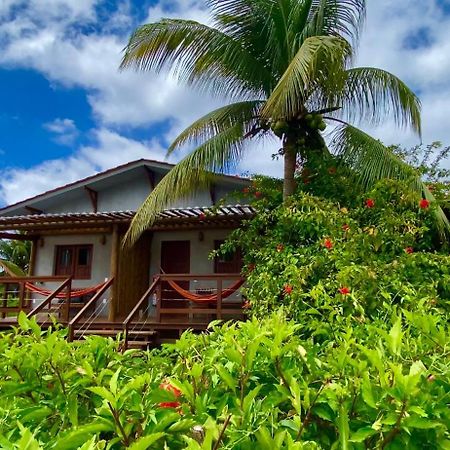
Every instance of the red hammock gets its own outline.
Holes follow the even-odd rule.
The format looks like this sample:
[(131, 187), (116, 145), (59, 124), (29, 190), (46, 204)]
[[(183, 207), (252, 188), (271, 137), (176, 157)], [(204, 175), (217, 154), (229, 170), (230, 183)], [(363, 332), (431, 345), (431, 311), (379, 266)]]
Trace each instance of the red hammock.
[[(71, 290), (70, 295), (70, 299), (75, 298), (91, 294), (96, 292), (104, 286), (108, 282), (105, 282), (98, 285), (90, 287), (78, 289)], [(30, 282), (26, 282), (25, 285), (26, 289), (46, 297), (50, 296), (54, 291), (40, 287), (36, 286)], [(61, 292), (54, 296), (59, 299), (63, 299), (67, 298), (67, 293)]]
[[(196, 303), (212, 303), (217, 302), (218, 294), (211, 294), (205, 295), (195, 294), (183, 288), (173, 281), (168, 280), (169, 285), (179, 294), (184, 298), (188, 300), (192, 301)], [(244, 284), (245, 280), (241, 279), (226, 289), (222, 290), (222, 300), (228, 297), (231, 295)]]

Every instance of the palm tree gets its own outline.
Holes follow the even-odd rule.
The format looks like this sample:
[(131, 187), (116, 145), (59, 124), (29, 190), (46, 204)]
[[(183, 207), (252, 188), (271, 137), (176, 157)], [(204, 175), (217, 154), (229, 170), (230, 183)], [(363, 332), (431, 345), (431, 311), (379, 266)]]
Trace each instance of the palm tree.
[[(227, 172), (240, 161), (249, 142), (253, 139), (275, 135), (281, 142), (284, 165), (284, 198), (290, 196), (295, 190), (295, 169), (298, 158), (304, 166), (311, 160), (329, 156), (331, 151), (358, 173), (360, 182), (367, 187), (382, 178), (389, 177), (412, 180), (412, 187), (423, 193), (423, 184), (411, 168), (378, 141), (347, 122), (364, 121), (376, 125), (386, 118), (401, 126), (410, 126), (421, 135), (420, 100), (402, 81), (386, 71), (370, 67), (352, 68), (353, 50), (357, 43), (366, 10), (366, 0), (204, 0), (211, 11), (211, 26), (188, 20), (166, 19), (139, 27), (132, 35), (125, 50), (121, 68), (133, 67), (138, 70), (169, 71), (182, 82), (199, 90), (227, 97), (232, 103), (211, 112), (195, 122), (178, 136), (168, 149), (168, 156), (183, 146), (195, 148), (172, 169), (156, 187), (137, 212), (127, 237), (129, 243), (134, 242), (145, 229), (154, 222), (159, 212), (180, 197), (185, 197), (212, 182), (211, 172)], [(328, 149), (323, 137), (327, 122), (336, 124)]]

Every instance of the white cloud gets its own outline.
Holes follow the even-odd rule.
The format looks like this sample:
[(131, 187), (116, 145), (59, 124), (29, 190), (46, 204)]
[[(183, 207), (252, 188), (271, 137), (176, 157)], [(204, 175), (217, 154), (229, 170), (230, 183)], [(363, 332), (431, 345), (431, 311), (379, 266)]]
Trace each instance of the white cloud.
[[(169, 76), (129, 71), (118, 73), (122, 51), (132, 27), (128, 1), (123, 1), (99, 31), (93, 31), (97, 23), (96, 8), (104, 0), (1, 0), (0, 7), (0, 66), (31, 68), (43, 74), (51, 81), (67, 87), (77, 86), (85, 90), (97, 124), (96, 145), (80, 149), (69, 159), (46, 162), (28, 171), (17, 169), (3, 173), (0, 191), (0, 197), (9, 202), (28, 195), (19, 184), (23, 182), (27, 190), (32, 183), (34, 193), (48, 188), (49, 178), (53, 184), (67, 182), (62, 176), (52, 176), (64, 172), (72, 180), (98, 170), (144, 155), (162, 160), (165, 155), (160, 143), (153, 141), (147, 145), (120, 136), (120, 130), (163, 122), (167, 140), (173, 139), (178, 132), (194, 120), (222, 102), (180, 86)], [(439, 140), (450, 144), (450, 128), (446, 122), (450, 109), (450, 82), (448, 76), (450, 69), (450, 44), (447, 36), (450, 25), (450, 17), (443, 14), (435, 0), (418, 1), (414, 0), (379, 0), (368, 2), (368, 17), (359, 53), (358, 64), (378, 67), (389, 70), (404, 80), (419, 93), (423, 104), (424, 142)], [(146, 21), (156, 21), (163, 17), (179, 17), (208, 23), (209, 19), (204, 0), (159, 0), (146, 10)], [(243, 171), (281, 174), (281, 163), (272, 161), (270, 156), (277, 148), (277, 144), (260, 145), (252, 142), (251, 149), (241, 165)], [(419, 139), (408, 131), (399, 130), (390, 119), (377, 129), (365, 128), (387, 143), (416, 144)], [(426, 46), (405, 45), (421, 30), (426, 30), (430, 40)], [(11, 14), (12, 7), (18, 3), (27, 5), (18, 16)], [(26, 182), (30, 176), (35, 177), (33, 183)], [(149, 156), (149, 147), (155, 151)], [(81, 21), (83, 28), (77, 27)], [(89, 34), (84, 28), (90, 28)]]
[(53, 140), (59, 144), (69, 146), (73, 145), (79, 135), (79, 132), (73, 120), (67, 118), (63, 119), (57, 118), (52, 121), (45, 123), (43, 126), (44, 128), (54, 134)]

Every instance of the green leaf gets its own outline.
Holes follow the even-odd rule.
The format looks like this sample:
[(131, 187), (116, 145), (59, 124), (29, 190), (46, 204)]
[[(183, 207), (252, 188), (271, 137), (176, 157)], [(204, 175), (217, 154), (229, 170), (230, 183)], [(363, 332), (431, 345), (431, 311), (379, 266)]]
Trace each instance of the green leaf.
[(115, 406), (116, 402), (116, 400), (114, 396), (109, 390), (104, 387), (100, 386), (96, 387), (91, 387), (87, 389), (105, 400), (111, 403), (112, 406)]
[(26, 315), (23, 311), (20, 311), (20, 312), (17, 319), (20, 327), (23, 331), (27, 331), (30, 329), (29, 320)]
[(70, 450), (75, 449), (84, 443), (92, 437), (92, 435), (105, 431), (114, 431), (114, 427), (111, 427), (111, 425), (105, 421), (101, 421), (103, 422), (98, 422), (81, 426), (75, 429), (56, 441), (56, 442), (52, 448), (55, 450)]
[(361, 391), (362, 397), (365, 403), (372, 408), (376, 409), (376, 402), (374, 398), (372, 387), (371, 383), (367, 375), (363, 378), (363, 380), (361, 386)]
[(142, 437), (136, 441), (127, 448), (130, 450), (146, 450), (154, 443), (165, 436), (165, 433), (159, 432), (161, 433), (155, 433)]
[(341, 446), (341, 450), (349, 450), (349, 428), (348, 413), (346, 408), (342, 403), (339, 408), (338, 424), (339, 436), (339, 441)]
[(431, 429), (439, 427), (443, 427), (444, 425), (439, 422), (426, 418), (415, 416), (408, 416), (403, 422), (403, 426), (407, 428), (426, 429)]
[(114, 396), (117, 392), (117, 385), (118, 379), (121, 369), (120, 367), (113, 375), (110, 380), (109, 387), (110, 385), (110, 390)]
[(391, 329), (389, 333), (389, 347), (392, 352), (396, 355), (400, 354), (403, 335), (402, 330), (402, 326), (401, 317), (398, 317), (395, 323)]
[(350, 441), (351, 442), (362, 442), (366, 440), (367, 438), (372, 436), (378, 432), (371, 427), (372, 426), (368, 426), (359, 429), (355, 432), (351, 434)]
[(236, 387), (236, 381), (227, 369), (223, 366), (219, 364), (215, 366), (218, 373), (220, 377), (230, 389), (234, 391)]

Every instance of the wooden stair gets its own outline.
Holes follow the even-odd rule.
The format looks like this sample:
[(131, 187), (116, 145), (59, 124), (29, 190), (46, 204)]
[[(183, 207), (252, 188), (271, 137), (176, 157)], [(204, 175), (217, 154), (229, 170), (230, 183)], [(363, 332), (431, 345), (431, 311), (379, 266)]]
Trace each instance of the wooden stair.
[[(74, 340), (79, 340), (92, 335), (115, 338), (124, 332), (122, 324), (104, 323), (105, 324), (97, 323), (93, 323), (90, 328), (84, 329), (83, 328), (74, 330)], [(128, 330), (128, 341), (127, 346), (128, 348), (147, 349), (157, 345), (158, 335), (157, 331), (153, 330), (147, 326), (144, 329)]]

